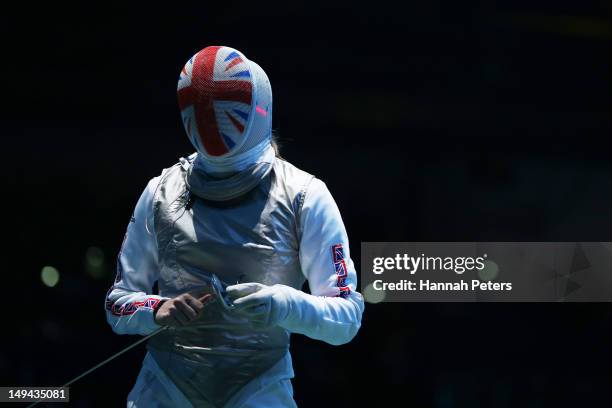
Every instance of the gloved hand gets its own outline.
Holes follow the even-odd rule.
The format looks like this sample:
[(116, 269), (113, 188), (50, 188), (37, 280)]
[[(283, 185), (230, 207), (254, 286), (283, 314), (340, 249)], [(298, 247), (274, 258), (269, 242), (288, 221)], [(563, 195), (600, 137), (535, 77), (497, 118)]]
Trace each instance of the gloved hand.
[(234, 305), (233, 309), (236, 313), (246, 317), (257, 327), (262, 328), (281, 327), (292, 333), (298, 333), (336, 345), (348, 343), (355, 335), (361, 324), (361, 318), (363, 310), (363, 298), (358, 294), (352, 294), (346, 299), (338, 297), (314, 296), (288, 286), (280, 284), (269, 286), (252, 282), (233, 285), (226, 288), (227, 296)]
[(226, 288), (227, 295), (233, 303), (235, 312), (245, 316), (257, 327), (266, 328), (277, 326), (287, 318), (291, 309), (291, 292), (296, 290), (288, 286), (279, 284), (271, 286), (264, 285), (259, 283), (252, 282), (233, 285)]

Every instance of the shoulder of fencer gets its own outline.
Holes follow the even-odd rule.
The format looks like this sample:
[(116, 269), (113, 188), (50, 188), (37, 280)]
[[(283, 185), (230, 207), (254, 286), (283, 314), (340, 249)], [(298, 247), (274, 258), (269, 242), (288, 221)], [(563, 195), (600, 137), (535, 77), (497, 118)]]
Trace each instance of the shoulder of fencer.
[(289, 184), (302, 186), (308, 183), (316, 177), (313, 175), (299, 168), (287, 161), (281, 158), (276, 158), (274, 165), (274, 170), (275, 174), (285, 180)]
[(176, 167), (180, 167), (182, 170), (187, 171), (196, 158), (197, 156), (197, 152), (195, 152), (187, 156), (180, 157), (178, 163), (176, 163), (171, 167), (168, 169), (164, 169), (162, 172), (162, 176), (165, 171)]
[(324, 212), (330, 208), (337, 208), (337, 205), (331, 193), (326, 184), (321, 179), (313, 178), (305, 192), (303, 207), (312, 213), (317, 213)]
[(170, 166), (163, 169), (159, 177), (163, 177), (165, 173), (166, 173), (170, 170), (178, 168), (183, 168), (181, 169), (187, 170), (197, 157), (197, 152), (184, 156), (180, 157), (177, 162)]
[(300, 169), (282, 158), (276, 158), (274, 165), (274, 171), (277, 181), (281, 181), (285, 191), (293, 199), (297, 209), (301, 209), (306, 194), (312, 181), (316, 179), (312, 174)]
[(186, 171), (191, 163), (195, 160), (196, 152), (188, 156), (181, 157), (178, 162), (171, 166), (163, 169), (159, 175), (150, 179), (144, 193), (143, 199), (147, 200), (153, 200), (156, 193), (159, 189), (165, 179), (174, 173), (179, 172)]
[(190, 155), (179, 158), (179, 162), (175, 165), (180, 165), (186, 169), (193, 163), (197, 156), (197, 152), (195, 152), (191, 154)]
[(162, 180), (166, 177), (171, 173), (177, 171), (187, 171), (196, 158), (197, 156), (197, 152), (192, 153), (192, 154), (185, 156), (179, 158), (178, 162), (174, 163), (172, 166), (162, 169), (161, 174), (155, 178), (158, 182)]
[(275, 165), (275, 171), (279, 171), (284, 177), (289, 194), (293, 197), (295, 207), (298, 213), (304, 216), (304, 209), (308, 209), (309, 213), (325, 213), (329, 209), (337, 209), (337, 206), (325, 182), (309, 173), (302, 170), (282, 159), (277, 159)]

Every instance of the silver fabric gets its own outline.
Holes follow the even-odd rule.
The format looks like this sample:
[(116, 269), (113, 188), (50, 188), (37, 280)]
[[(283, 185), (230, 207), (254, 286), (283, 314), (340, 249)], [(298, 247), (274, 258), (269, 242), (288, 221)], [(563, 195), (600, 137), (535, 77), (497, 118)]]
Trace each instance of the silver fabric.
[[(300, 289), (304, 282), (299, 260), (298, 221), (305, 190), (312, 176), (277, 158), (272, 169), (262, 182), (245, 195), (236, 199), (223, 202), (208, 201), (194, 196), (187, 189), (186, 178), (192, 163), (192, 158), (167, 170), (163, 175), (154, 198), (154, 217), (160, 264), (159, 290), (161, 296), (172, 297), (190, 291), (210, 292), (210, 277), (213, 272), (228, 285), (238, 282), (257, 282), (268, 285), (279, 283)], [(245, 319), (231, 314), (215, 302), (207, 306), (198, 322), (187, 328), (171, 329), (151, 339), (148, 344), (149, 351), (160, 367), (195, 406), (221, 407), (238, 391), (285, 356), (289, 346), (289, 333), (284, 329), (277, 327), (268, 330), (256, 329)]]
[(193, 164), (187, 172), (186, 181), (188, 189), (197, 196), (208, 200), (217, 201), (225, 201), (235, 199), (243, 195), (248, 192), (256, 186), (268, 175), (272, 168), (274, 160), (270, 162), (266, 161), (260, 161), (253, 164), (244, 170), (222, 178), (214, 176), (205, 171), (204, 158), (198, 154)]

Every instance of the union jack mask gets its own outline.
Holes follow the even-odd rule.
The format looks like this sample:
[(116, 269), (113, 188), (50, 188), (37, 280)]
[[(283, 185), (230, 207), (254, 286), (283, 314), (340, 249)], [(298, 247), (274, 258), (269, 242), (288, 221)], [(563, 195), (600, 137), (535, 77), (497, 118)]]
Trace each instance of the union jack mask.
[(190, 140), (200, 154), (210, 160), (228, 158), (246, 152), (271, 139), (272, 95), (269, 79), (261, 67), (249, 60), (240, 51), (224, 46), (209, 46), (196, 53), (185, 65), (181, 71), (178, 83), (178, 99), (184, 126)]

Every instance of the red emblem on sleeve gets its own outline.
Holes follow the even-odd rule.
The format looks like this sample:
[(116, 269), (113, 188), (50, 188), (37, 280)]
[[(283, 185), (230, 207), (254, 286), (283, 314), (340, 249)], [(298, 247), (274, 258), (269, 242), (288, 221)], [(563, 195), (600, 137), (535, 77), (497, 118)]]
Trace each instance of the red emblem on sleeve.
[(334, 265), (335, 271), (337, 278), (336, 285), (340, 291), (338, 296), (345, 298), (351, 293), (350, 288), (346, 285), (346, 280), (348, 272), (344, 256), (344, 252), (342, 244), (337, 244), (332, 246), (332, 258)]

